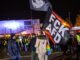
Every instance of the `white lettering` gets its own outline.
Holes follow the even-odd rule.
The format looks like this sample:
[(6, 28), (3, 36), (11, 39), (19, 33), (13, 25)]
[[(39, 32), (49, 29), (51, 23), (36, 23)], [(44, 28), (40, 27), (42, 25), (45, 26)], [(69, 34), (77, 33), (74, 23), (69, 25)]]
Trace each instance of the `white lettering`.
[(49, 20), (49, 22), (54, 21), (55, 17), (52, 13)]
[(54, 38), (55, 43), (59, 43), (61, 41), (61, 37), (59, 33), (58, 32)]
[(58, 32), (61, 33), (61, 36), (64, 37), (65, 30), (66, 31), (70, 29), (64, 27), (64, 25), (61, 25), (61, 26)]
[[(49, 24), (46, 28), (48, 31), (49, 29), (49, 31), (53, 37), (55, 42), (56, 43), (60, 43), (62, 36), (64, 38), (65, 31), (69, 30), (69, 28), (68, 28), (63, 25), (62, 24), (59, 20), (57, 20), (55, 16), (52, 14), (51, 15), (49, 20)], [(56, 19), (56, 20), (55, 21), (55, 19)]]
[(51, 32), (51, 35), (54, 35), (52, 34), (56, 35), (57, 31), (54, 27)]
[(51, 34), (51, 24), (50, 24), (46, 27), (46, 31), (47, 29)]
[(58, 20), (57, 19), (54, 23), (54, 27), (57, 29), (59, 29), (60, 25), (60, 21)]

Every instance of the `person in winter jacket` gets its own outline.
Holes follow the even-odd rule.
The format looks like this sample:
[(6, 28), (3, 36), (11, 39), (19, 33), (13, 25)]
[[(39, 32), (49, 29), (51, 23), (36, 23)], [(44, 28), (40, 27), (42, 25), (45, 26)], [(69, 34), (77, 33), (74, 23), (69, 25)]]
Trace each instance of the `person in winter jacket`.
[(8, 41), (8, 51), (9, 55), (12, 60), (20, 60), (20, 52), (19, 47), (17, 43), (15, 38), (15, 34), (11, 34), (11, 37)]

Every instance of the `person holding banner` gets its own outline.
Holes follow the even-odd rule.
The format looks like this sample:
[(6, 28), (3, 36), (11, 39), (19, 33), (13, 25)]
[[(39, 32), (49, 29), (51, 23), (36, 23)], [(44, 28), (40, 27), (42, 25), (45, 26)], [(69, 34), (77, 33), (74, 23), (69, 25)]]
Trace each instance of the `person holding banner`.
[(47, 48), (46, 48), (48, 40), (46, 36), (45, 37), (44, 32), (41, 31), (38, 35), (37, 38), (35, 46), (36, 48), (36, 52), (38, 55), (39, 60), (48, 60), (48, 55), (46, 54), (47, 52)]

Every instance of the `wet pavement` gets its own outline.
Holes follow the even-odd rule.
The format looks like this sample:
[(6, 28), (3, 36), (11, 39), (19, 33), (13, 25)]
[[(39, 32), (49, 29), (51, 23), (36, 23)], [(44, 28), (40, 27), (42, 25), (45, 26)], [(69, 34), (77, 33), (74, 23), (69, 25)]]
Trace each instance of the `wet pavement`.
[[(9, 57), (7, 49), (5, 48), (6, 49), (1, 49), (0, 52), (0, 60), (10, 60), (10, 57)], [(31, 60), (31, 51), (26, 51), (28, 52), (21, 51), (21, 60)], [(53, 52), (50, 56), (49, 54), (49, 59), (48, 60), (58, 57), (56, 56), (59, 56), (63, 54), (60, 52)], [(53, 57), (54, 58), (52, 58), (52, 57)]]
[[(48, 56), (48, 60), (76, 60), (76, 55), (72, 54), (73, 55), (67, 54), (69, 55), (65, 55), (61, 52), (57, 52), (55, 51), (50, 55)], [(6, 49), (5, 49), (1, 51), (0, 52), (0, 60), (10, 60), (10, 58), (8, 54)], [(26, 52), (22, 51), (21, 54), (21, 60), (31, 60), (31, 52), (30, 51)]]

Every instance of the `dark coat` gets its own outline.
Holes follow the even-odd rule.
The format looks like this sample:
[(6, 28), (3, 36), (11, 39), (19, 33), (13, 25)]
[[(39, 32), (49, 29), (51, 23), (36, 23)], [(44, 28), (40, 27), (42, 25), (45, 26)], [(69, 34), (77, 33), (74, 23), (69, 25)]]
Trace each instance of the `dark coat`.
[(36, 37), (32, 37), (30, 42), (31, 50), (34, 51), (36, 50), (35, 45), (36, 41)]
[(8, 42), (8, 51), (10, 56), (15, 56), (20, 54), (20, 52), (18, 44), (15, 40), (16, 39), (9, 39)]

